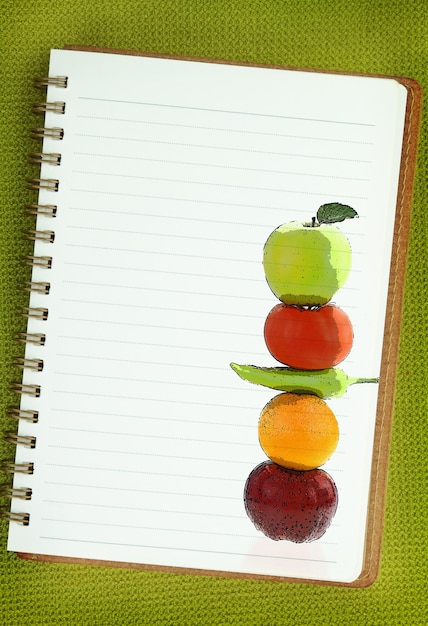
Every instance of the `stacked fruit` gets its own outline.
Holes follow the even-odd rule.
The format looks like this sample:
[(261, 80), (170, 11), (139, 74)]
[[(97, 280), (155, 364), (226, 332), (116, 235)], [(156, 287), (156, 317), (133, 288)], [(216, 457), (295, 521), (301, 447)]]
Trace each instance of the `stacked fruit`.
[(333, 203), (321, 206), (310, 223), (291, 222), (278, 227), (265, 243), (263, 264), (267, 282), (280, 302), (268, 314), (264, 329), (264, 338), (269, 351), (282, 367), (259, 367), (232, 363), (231, 367), (241, 378), (282, 392), (267, 403), (260, 415), (258, 430), (260, 445), (269, 459), (256, 467), (248, 477), (244, 492), (244, 503), (248, 515), (258, 529), (273, 540), (285, 539), (300, 543), (319, 539), (329, 527), (337, 508), (338, 492), (332, 477), (320, 468), (336, 450), (339, 438), (339, 427), (335, 415), (324, 399), (343, 395), (349, 385), (362, 382), (377, 382), (378, 379), (348, 377), (344, 371), (336, 367), (351, 351), (353, 340), (352, 324), (346, 313), (330, 301), (347, 279), (351, 265), (351, 248), (345, 235), (333, 223), (358, 216), (355, 210), (345, 204)]

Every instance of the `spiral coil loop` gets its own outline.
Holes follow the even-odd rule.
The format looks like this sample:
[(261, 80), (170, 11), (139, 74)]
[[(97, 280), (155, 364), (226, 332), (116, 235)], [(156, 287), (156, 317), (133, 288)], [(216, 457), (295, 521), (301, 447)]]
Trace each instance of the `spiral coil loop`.
[(57, 206), (55, 205), (28, 204), (25, 209), (26, 215), (34, 215), (38, 216), (39, 215), (49, 217), (56, 217), (57, 213)]
[(48, 256), (34, 256), (30, 255), (22, 258), (23, 264), (35, 267), (39, 267), (49, 269), (52, 267), (52, 257)]
[(0, 497), (12, 499), (13, 498), (25, 500), (31, 500), (32, 494), (32, 488), (20, 488), (12, 487), (7, 484), (2, 484), (4, 485), (0, 485)]
[(36, 447), (36, 437), (32, 436), (22, 435), (17, 434), (17, 432), (9, 431), (4, 434), (4, 438), (8, 443), (12, 443), (14, 445), (21, 445), (28, 448), (32, 449)]
[(14, 382), (11, 386), (11, 391), (18, 393), (21, 395), (27, 395), (35, 397), (40, 397), (41, 389), (40, 385), (29, 384)]
[[(32, 423), (37, 423), (39, 415), (37, 411), (30, 410), (26, 409), (22, 409), (19, 407), (9, 407), (7, 411), (8, 417)], [(43, 360), (41, 363), (43, 364)]]
[(48, 295), (50, 291), (50, 283), (40, 282), (35, 282), (29, 281), (31, 282), (26, 282), (22, 285), (22, 289), (25, 291), (33, 292)]
[(47, 112), (50, 112), (58, 114), (65, 114), (65, 102), (38, 102), (33, 104), (32, 108), (34, 113), (39, 114), (43, 114)]
[(0, 518), (6, 521), (10, 522), (14, 522), (20, 524), (24, 526), (28, 526), (30, 521), (30, 516), (28, 513), (16, 512), (1, 510), (0, 513)]
[(30, 359), (23, 357), (15, 357), (13, 360), (13, 365), (18, 368), (23, 370), (24, 369), (29, 369), (35, 371), (43, 371), (44, 363), (42, 359)]
[(55, 166), (59, 166), (61, 162), (61, 154), (57, 153), (31, 153), (29, 156), (29, 163), (37, 165), (45, 163)]
[(0, 470), (6, 473), (13, 474), (23, 474), (32, 475), (34, 472), (34, 463), (30, 462), (19, 462), (19, 463), (12, 461), (0, 461)]
[(40, 88), (44, 88), (50, 86), (61, 88), (66, 88), (68, 84), (68, 77), (62, 76), (57, 76), (53, 77), (39, 77), (34, 80), (35, 87)]
[(46, 340), (46, 336), (44, 334), (32, 333), (18, 333), (16, 340), (20, 342), (42, 346), (45, 345)]
[(64, 136), (64, 131), (62, 128), (54, 127), (47, 128), (43, 128), (38, 127), (31, 130), (30, 134), (32, 139), (36, 139), (36, 140), (40, 139), (49, 138), (57, 140), (62, 140)]
[(38, 320), (42, 320), (44, 321), (48, 319), (48, 309), (39, 307), (25, 307), (22, 311), (20, 315), (27, 318), (33, 318)]
[(46, 190), (50, 191), (57, 192), (59, 188), (59, 180), (55, 179), (42, 179), (37, 178), (33, 179), (28, 179), (27, 184), (27, 189), (32, 190)]
[(54, 231), (45, 231), (29, 230), (25, 232), (26, 238), (33, 241), (42, 241), (48, 243), (54, 243), (55, 235)]

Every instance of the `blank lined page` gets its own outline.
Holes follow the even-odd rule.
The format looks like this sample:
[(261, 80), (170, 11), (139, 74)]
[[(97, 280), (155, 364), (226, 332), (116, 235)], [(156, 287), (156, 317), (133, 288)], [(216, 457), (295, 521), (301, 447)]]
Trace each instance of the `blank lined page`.
[[(189, 61), (55, 50), (51, 56), (50, 76), (68, 76), (67, 89), (49, 87), (47, 101), (66, 101), (65, 115), (46, 114), (45, 126), (64, 128), (63, 140), (45, 139), (43, 152), (61, 152), (61, 166), (43, 165), (41, 178), (59, 178), (59, 192), (40, 191), (40, 204), (57, 204), (57, 218), (38, 217), (38, 230), (55, 230), (54, 244), (36, 242), (36, 256), (52, 256), (52, 269), (34, 268), (33, 282), (50, 282), (50, 295), (32, 293), (30, 306), (50, 309), (47, 321), (30, 320), (28, 332), (46, 334), (45, 346), (28, 345), (27, 358), (44, 358), (43, 372), (25, 372), (24, 383), (41, 385), (40, 398), (23, 397), (22, 407), (39, 411), (38, 424), (20, 423), (20, 432), (37, 436), (35, 450), (17, 449), (17, 461), (34, 461), (34, 475), (15, 477), (16, 486), (32, 486), (34, 496), (24, 507), (31, 514), (29, 527), (10, 526), (9, 549), (15, 551), (239, 573), (263, 574), (350, 582), (359, 575), (362, 564), (378, 385), (352, 386), (343, 398), (327, 402), (337, 416), (340, 430), (339, 447), (323, 468), (332, 476), (339, 490), (339, 507), (332, 524), (323, 538), (309, 545), (270, 541), (255, 529), (244, 511), (243, 488), (250, 471), (266, 458), (258, 443), (257, 426), (260, 410), (277, 392), (241, 381), (229, 366), (230, 361), (276, 366), (263, 341), (265, 316), (278, 302), (266, 283), (262, 263), (263, 246), (270, 233), (284, 221), (309, 220), (321, 204), (337, 201), (353, 206), (361, 217), (340, 224), (351, 244), (353, 265), (349, 279), (333, 300), (350, 315), (354, 329), (354, 348), (341, 366), (351, 375), (373, 377), (379, 374), (406, 93), (396, 81)], [(13, 501), (14, 511), (24, 506)]]

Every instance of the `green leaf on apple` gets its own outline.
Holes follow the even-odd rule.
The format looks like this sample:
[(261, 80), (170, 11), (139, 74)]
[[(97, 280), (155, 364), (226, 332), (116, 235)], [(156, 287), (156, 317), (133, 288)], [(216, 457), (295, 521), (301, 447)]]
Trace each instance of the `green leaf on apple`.
[(359, 216), (358, 214), (352, 207), (336, 202), (332, 203), (328, 203), (320, 206), (317, 212), (317, 220), (319, 224), (330, 224), (343, 221), (346, 219), (351, 219)]

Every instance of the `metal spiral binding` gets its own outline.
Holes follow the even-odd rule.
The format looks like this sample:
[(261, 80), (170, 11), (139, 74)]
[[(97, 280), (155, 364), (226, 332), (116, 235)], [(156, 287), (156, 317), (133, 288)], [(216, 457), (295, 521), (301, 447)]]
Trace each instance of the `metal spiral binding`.
[(27, 189), (32, 190), (46, 190), (50, 191), (57, 192), (59, 188), (59, 179), (42, 179), (36, 178), (34, 179), (29, 179), (27, 182)]
[(45, 345), (46, 340), (46, 336), (44, 334), (32, 333), (18, 333), (16, 340), (23, 343), (27, 343), (41, 346)]
[(52, 257), (48, 256), (33, 256), (29, 255), (31, 256), (26, 256), (22, 258), (23, 264), (35, 267), (41, 267), (49, 270), (52, 266)]
[(10, 431), (4, 434), (4, 438), (8, 443), (12, 443), (14, 445), (21, 445), (28, 448), (34, 449), (36, 446), (36, 437), (34, 436), (20, 435), (15, 432)]
[(58, 114), (65, 114), (65, 102), (38, 102), (33, 104), (32, 108), (34, 113), (39, 114), (43, 114), (47, 112), (52, 112)]
[(33, 241), (42, 241), (48, 243), (54, 243), (55, 235), (54, 231), (43, 231), (29, 230), (25, 232), (26, 238)]
[[(9, 407), (7, 411), (8, 417), (33, 423), (37, 423), (39, 416), (38, 411), (35, 411), (26, 409), (22, 409), (19, 407)], [(40, 362), (43, 364), (43, 361)], [(20, 367), (19, 365), (16, 366)]]
[(24, 526), (28, 526), (30, 521), (30, 514), (26, 513), (6, 511), (2, 510), (4, 511), (0, 511), (0, 516), (3, 520), (20, 524)]
[(31, 462), (23, 462), (17, 463), (13, 461), (0, 461), (0, 471), (11, 474), (21, 474), (32, 475), (34, 472), (34, 464)]
[[(28, 486), (0, 484), (0, 498), (28, 501), (32, 496), (32, 489)], [(44, 165), (57, 167), (61, 165), (61, 154), (56, 152), (42, 152), (30, 153), (29, 163), (40, 166)], [(59, 180), (55, 178), (44, 178), (32, 178), (27, 181), (27, 188), (32, 191), (48, 191), (59, 192)], [(34, 464), (29, 462), (0, 461), (0, 470), (7, 473), (31, 475), (34, 471)], [(9, 431), (5, 433), (4, 439), (13, 445), (31, 449), (36, 447), (36, 436)], [(59, 127), (38, 127), (31, 130), (31, 138), (38, 140), (50, 139), (63, 140), (64, 130)], [(66, 103), (62, 101), (36, 102), (33, 106), (33, 112), (44, 115), (48, 113), (65, 114)], [(39, 416), (38, 411), (17, 407), (8, 407), (8, 417), (34, 424), (38, 422)], [(41, 373), (45, 364), (42, 358), (28, 358), (24, 356), (13, 359), (13, 365), (21, 370), (28, 370)], [(57, 206), (53, 204), (28, 204), (26, 208), (26, 214), (54, 218), (57, 214)], [(37, 384), (30, 384), (23, 382), (12, 382), (11, 391), (38, 399), (41, 393), (41, 386)], [(55, 240), (54, 230), (39, 230), (26, 230), (25, 237), (31, 241), (52, 244)], [(0, 518), (26, 526), (30, 523), (30, 513), (0, 509)], [(52, 268), (52, 256), (34, 254), (23, 258), (24, 265), (47, 269)], [(36, 78), (35, 86), (43, 89), (49, 86), (57, 88), (67, 88), (68, 78), (63, 76)], [(45, 346), (46, 334), (37, 332), (23, 332), (18, 334), (17, 341), (38, 346)], [(44, 321), (48, 319), (48, 307), (28, 306), (22, 310), (21, 315), (29, 319)], [(49, 282), (32, 280), (23, 284), (24, 291), (48, 295), (51, 287)]]
[(37, 371), (42, 371), (43, 369), (44, 363), (42, 359), (28, 359), (24, 357), (17, 357), (13, 359), (13, 365), (21, 369), (29, 369)]
[(64, 131), (62, 128), (54, 127), (48, 128), (35, 128), (30, 131), (31, 139), (38, 139), (51, 138), (57, 140), (62, 140), (64, 136)]
[(22, 289), (25, 291), (34, 292), (36, 293), (48, 295), (50, 291), (50, 283), (40, 282), (27, 282), (23, 284)]
[(31, 153), (29, 156), (29, 160), (30, 164), (34, 164), (37, 165), (45, 163), (55, 166), (59, 166), (61, 162), (61, 154), (57, 153)]
[(0, 497), (4, 498), (8, 498), (10, 499), (15, 498), (25, 500), (31, 500), (32, 494), (32, 488), (12, 487), (7, 484), (2, 484), (0, 487)]
[[(30, 487), (12, 486), (3, 483), (0, 487), (0, 498), (13, 499), (28, 501), (32, 499), (32, 490)], [(0, 469), (4, 472), (14, 474), (24, 474), (29, 475), (34, 473), (34, 464), (31, 462), (18, 463), (11, 461), (4, 461), (0, 463)], [(19, 435), (14, 432), (5, 432), (4, 439), (8, 442), (14, 445), (20, 445), (29, 448), (34, 449), (36, 445), (36, 436)], [(29, 523), (30, 517), (29, 513), (9, 511), (2, 508), (0, 511), (0, 518), (8, 522), (15, 522), (27, 526)]]
[(48, 319), (48, 309), (40, 307), (25, 307), (22, 311), (20, 315), (27, 318), (33, 318), (38, 320), (42, 320), (44, 321)]
[(68, 84), (68, 77), (62, 76), (57, 76), (55, 77), (39, 77), (34, 80), (35, 87), (40, 88), (44, 88), (48, 86), (52, 86), (60, 88), (66, 88)]
[(27, 395), (35, 397), (40, 397), (41, 389), (40, 385), (29, 384), (14, 382), (11, 386), (11, 391), (18, 393), (21, 395)]
[(26, 215), (38, 215), (50, 217), (54, 218), (57, 214), (57, 206), (55, 205), (28, 204), (26, 207)]

